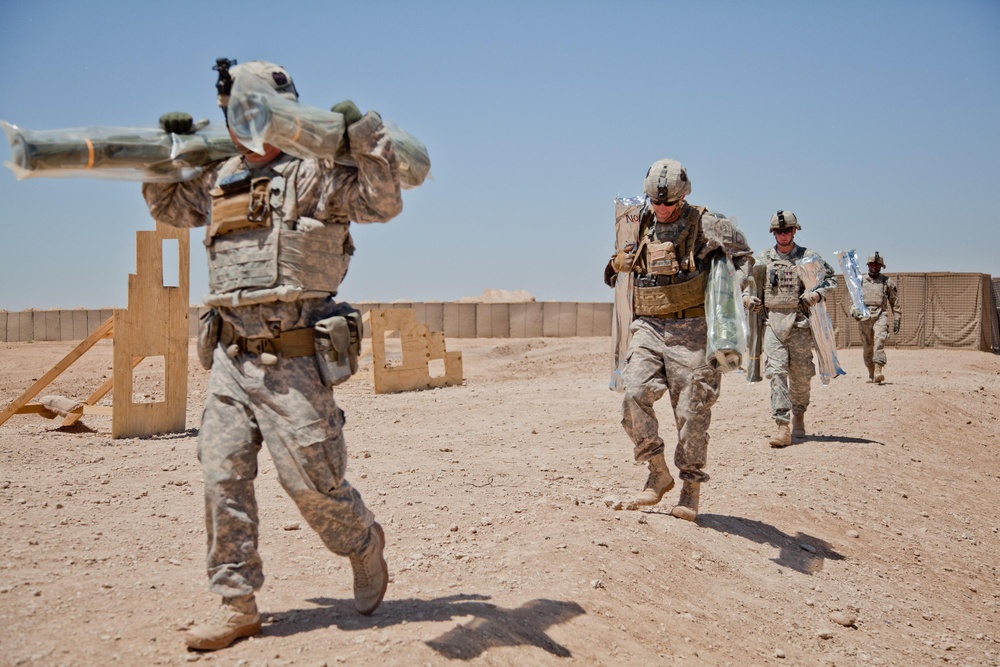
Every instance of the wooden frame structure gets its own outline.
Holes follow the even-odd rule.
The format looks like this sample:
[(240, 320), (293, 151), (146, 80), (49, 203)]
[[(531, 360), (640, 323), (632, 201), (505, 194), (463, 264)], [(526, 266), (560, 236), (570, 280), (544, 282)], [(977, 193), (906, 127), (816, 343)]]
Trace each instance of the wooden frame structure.
[[(113, 338), (113, 377), (96, 390), (65, 418), (63, 425), (71, 425), (84, 414), (110, 415), (112, 419), (112, 438), (140, 437), (162, 433), (183, 431), (186, 427), (190, 272), (189, 233), (187, 229), (175, 228), (156, 222), (155, 231), (137, 231), (137, 274), (130, 274), (128, 282), (128, 308), (114, 310), (112, 315), (65, 357), (0, 413), (0, 425), (15, 414), (32, 413), (50, 416), (52, 412), (43, 405), (28, 403), (101, 339)], [(146, 357), (162, 357), (164, 365), (164, 401), (136, 404), (133, 394), (133, 371)], [(178, 269), (176, 286), (164, 286), (164, 243), (167, 239), (177, 241)], [(112, 407), (94, 405), (112, 389)]]
[[(462, 359), (461, 352), (446, 352), (444, 332), (430, 332), (427, 325), (417, 323), (413, 309), (371, 309), (362, 318), (370, 327), (373, 362), (374, 390), (376, 394), (390, 393), (455, 385), (461, 385), (463, 381)], [(385, 344), (386, 334), (399, 331), (403, 358), (399, 365), (388, 363)], [(444, 372), (443, 376), (431, 376), (429, 363), (433, 360), (444, 360)]]

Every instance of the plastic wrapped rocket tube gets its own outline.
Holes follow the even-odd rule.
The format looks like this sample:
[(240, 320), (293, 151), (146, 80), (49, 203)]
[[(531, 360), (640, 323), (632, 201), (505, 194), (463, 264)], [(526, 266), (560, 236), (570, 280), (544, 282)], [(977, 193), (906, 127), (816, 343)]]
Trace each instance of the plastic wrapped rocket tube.
[(861, 319), (868, 319), (871, 315), (864, 301), (862, 293), (862, 280), (857, 258), (856, 250), (852, 249), (847, 251), (839, 251), (835, 252), (842, 270), (851, 300), (853, 308), (861, 314)]
[[(258, 154), (263, 154), (266, 143), (290, 155), (305, 159), (332, 160), (345, 166), (356, 166), (356, 160), (345, 148), (343, 140), (346, 127), (342, 114), (302, 104), (284, 97), (254, 76), (236, 76), (230, 93), (227, 111), (230, 126), (241, 143)], [(430, 173), (430, 159), (423, 143), (392, 122), (384, 121), (385, 129), (396, 155), (402, 188), (412, 188), (421, 185)]]
[[(826, 386), (834, 377), (847, 374), (840, 366), (837, 358), (835, 336), (826, 306), (826, 302), (822, 300), (810, 306), (810, 315), (809, 319), (814, 341), (818, 352), (819, 373), (822, 384)], [(796, 263), (798, 272), (807, 290), (815, 289), (823, 282), (826, 271), (824, 264), (817, 256), (805, 256)]]
[(710, 366), (723, 373), (739, 369), (743, 363), (747, 348), (747, 322), (736, 270), (731, 258), (723, 253), (717, 252), (712, 255), (706, 289), (705, 302), (707, 326), (707, 339), (706, 358)]
[[(612, 322), (612, 368), (609, 389), (619, 392), (624, 392), (623, 374), (626, 363), (626, 353), (631, 336), (630, 328), (633, 317), (632, 302), (634, 282), (634, 275), (630, 272), (618, 272), (614, 285), (614, 310)], [(640, 216), (644, 199), (640, 197), (628, 198), (615, 197), (615, 250), (627, 252), (629, 248), (634, 249), (638, 241)]]
[(175, 182), (187, 180), (199, 174), (204, 166), (236, 154), (236, 149), (225, 128), (204, 124), (196, 133), (184, 135), (167, 133), (156, 127), (119, 127), (97, 126), (64, 129), (33, 131), (0, 121), (10, 146), (11, 161), (6, 164), (19, 180), (36, 177), (84, 177), (152, 182)]

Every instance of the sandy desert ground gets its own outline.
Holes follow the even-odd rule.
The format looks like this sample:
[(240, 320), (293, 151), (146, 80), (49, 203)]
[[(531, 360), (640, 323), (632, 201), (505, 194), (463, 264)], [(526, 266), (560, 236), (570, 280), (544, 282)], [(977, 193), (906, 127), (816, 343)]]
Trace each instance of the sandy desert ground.
[[(188, 431), (147, 438), (111, 440), (109, 417), (87, 417), (71, 428), (33, 415), (17, 415), (0, 427), (0, 665), (10, 665), (342, 665), (1000, 665), (1000, 355), (952, 350), (890, 350), (886, 385), (867, 385), (858, 348), (839, 352), (848, 374), (823, 387), (815, 379), (806, 440), (783, 450), (769, 449), (768, 387), (727, 374), (711, 428), (709, 472), (696, 525), (668, 516), (678, 490), (647, 512), (615, 509), (643, 484), (645, 472), (631, 463), (631, 444), (620, 426), (620, 396), (607, 389), (610, 343), (606, 338), (448, 339), (448, 349), (464, 353), (464, 385), (388, 396), (373, 394), (370, 362), (336, 394), (347, 415), (350, 476), (385, 527), (392, 582), (382, 607), (370, 618), (354, 613), (349, 562), (327, 552), (278, 485), (269, 457), (262, 451), (258, 490), (267, 581), (258, 598), (266, 623), (262, 634), (214, 654), (188, 653), (182, 631), (217, 605), (205, 587), (201, 476), (194, 447), (207, 375), (191, 355)], [(73, 347), (71, 343), (0, 344), (0, 405), (7, 405)], [(62, 376), (48, 392), (81, 398), (111, 375), (111, 343), (102, 342)], [(137, 390), (153, 397), (162, 387), (139, 366)], [(672, 447), (669, 403), (660, 401), (665, 436)]]

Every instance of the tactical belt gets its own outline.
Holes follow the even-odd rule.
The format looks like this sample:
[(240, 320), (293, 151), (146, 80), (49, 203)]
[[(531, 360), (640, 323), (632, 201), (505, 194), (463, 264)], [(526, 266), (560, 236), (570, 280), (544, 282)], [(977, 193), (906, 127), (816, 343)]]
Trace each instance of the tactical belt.
[(315, 352), (314, 331), (311, 327), (280, 332), (274, 338), (249, 338), (237, 335), (231, 324), (227, 322), (223, 322), (220, 332), (220, 342), (225, 348), (235, 345), (243, 352), (257, 355), (268, 353), (285, 357), (312, 356)]
[(707, 272), (702, 272), (686, 282), (654, 287), (642, 287), (636, 286), (633, 290), (633, 313), (638, 316), (650, 316), (664, 318), (685, 318), (705, 315), (704, 304), (704, 293), (707, 280)]

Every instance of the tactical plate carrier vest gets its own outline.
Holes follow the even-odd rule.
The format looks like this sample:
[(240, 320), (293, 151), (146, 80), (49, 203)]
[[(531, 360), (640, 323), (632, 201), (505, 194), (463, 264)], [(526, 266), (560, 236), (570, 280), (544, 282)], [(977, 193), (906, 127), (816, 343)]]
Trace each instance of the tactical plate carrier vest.
[[(640, 220), (640, 238), (634, 270), (640, 277), (633, 290), (633, 311), (636, 316), (677, 317), (704, 315), (704, 296), (707, 279), (707, 271), (698, 268), (695, 258), (695, 246), (699, 235), (701, 219), (706, 210), (702, 207), (689, 206), (678, 222), (684, 222), (684, 228), (674, 241), (661, 241), (655, 237), (656, 222), (651, 211), (644, 208)], [(652, 281), (661, 282), (660, 276), (667, 276), (671, 283), (642, 286), (642, 282)]]
[(295, 181), (300, 161), (282, 162), (259, 177), (252, 177), (250, 172), (240, 171), (220, 179), (211, 193), (212, 203), (211, 221), (205, 241), (208, 250), (210, 287), (213, 295), (241, 292), (254, 292), (253, 302), (263, 302), (294, 299), (294, 295), (319, 292), (335, 294), (346, 273), (354, 248), (347, 224), (327, 224), (315, 219), (297, 215)]
[(804, 256), (806, 249), (800, 246), (795, 246), (786, 258), (781, 257), (773, 248), (766, 252), (764, 259), (766, 273), (763, 288), (763, 302), (766, 309), (790, 311), (800, 309), (800, 297), (805, 289), (798, 272), (796, 262)]

